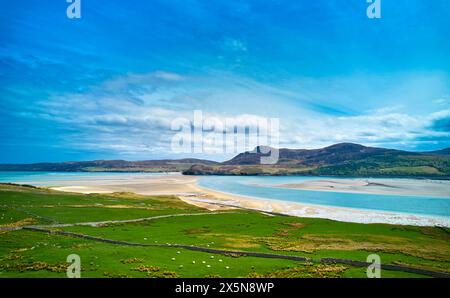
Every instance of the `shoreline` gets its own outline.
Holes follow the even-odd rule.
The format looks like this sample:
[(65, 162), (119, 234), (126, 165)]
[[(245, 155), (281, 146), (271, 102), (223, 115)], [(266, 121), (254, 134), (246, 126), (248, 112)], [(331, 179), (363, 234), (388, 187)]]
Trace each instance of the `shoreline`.
[(119, 180), (62, 181), (62, 185), (48, 188), (60, 191), (83, 193), (98, 193), (129, 192), (144, 195), (173, 195), (190, 204), (213, 211), (240, 208), (300, 217), (321, 218), (345, 222), (364, 223), (378, 223), (423, 226), (439, 226), (450, 227), (450, 219), (445, 217), (390, 212), (386, 211), (368, 210), (307, 204), (277, 200), (251, 197), (222, 192), (202, 187), (197, 184), (199, 176), (187, 176), (174, 174), (172, 175), (124, 180)]
[(179, 198), (184, 201), (195, 205), (198, 202), (216, 204), (222, 204), (229, 206), (246, 209), (256, 210), (264, 212), (281, 214), (298, 217), (319, 218), (345, 222), (361, 223), (366, 224), (377, 223), (407, 225), (424, 226), (439, 226), (450, 227), (450, 220), (446, 217), (416, 214), (400, 213), (378, 210), (360, 209), (330, 206), (308, 204), (278, 200), (237, 195), (217, 191), (202, 187), (197, 187), (207, 194), (215, 197), (211, 199), (194, 197), (186, 198)]

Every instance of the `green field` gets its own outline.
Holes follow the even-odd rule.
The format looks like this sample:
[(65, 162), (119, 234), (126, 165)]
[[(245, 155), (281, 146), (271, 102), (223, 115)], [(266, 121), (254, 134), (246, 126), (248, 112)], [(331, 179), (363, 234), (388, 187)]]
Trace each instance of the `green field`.
[[(322, 258), (329, 257), (365, 261), (369, 254), (376, 253), (381, 257), (382, 264), (395, 264), (437, 272), (450, 273), (450, 230), (445, 228), (401, 226), (381, 224), (365, 224), (345, 223), (322, 219), (287, 217), (237, 209), (213, 212), (186, 204), (175, 197), (151, 197), (125, 193), (106, 195), (85, 195), (65, 193), (36, 188), (0, 184), (0, 277), (66, 277), (66, 257), (70, 254), (78, 254), (81, 258), (82, 277), (366, 277), (366, 269), (349, 265), (318, 262)], [(133, 246), (109, 243), (59, 234), (58, 230), (146, 246)], [(382, 277), (426, 277), (422, 275), (397, 271), (382, 270)], [(306, 262), (279, 258), (268, 258), (263, 254), (273, 254), (306, 257), (312, 259)], [(55, 232), (47, 233), (22, 228), (31, 225), (38, 225)], [(135, 222), (112, 222), (95, 225), (82, 225), (94, 222), (141, 219), (147, 219)], [(214, 252), (194, 251), (190, 246), (218, 250)], [(260, 257), (246, 256), (244, 252), (263, 253)], [(169, 246), (174, 244), (187, 246), (183, 247)], [(242, 253), (231, 253), (223, 251), (238, 251)], [(57, 224), (72, 224), (67, 226), (57, 226)]]

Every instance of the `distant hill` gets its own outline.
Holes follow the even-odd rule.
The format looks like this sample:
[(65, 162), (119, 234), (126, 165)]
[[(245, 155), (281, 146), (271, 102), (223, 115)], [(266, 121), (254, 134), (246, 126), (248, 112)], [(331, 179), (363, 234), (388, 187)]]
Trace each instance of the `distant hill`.
[(289, 149), (285, 148), (279, 149), (279, 161), (274, 165), (260, 165), (260, 158), (266, 154), (261, 153), (261, 147), (257, 147), (252, 151), (240, 153), (233, 158), (222, 163), (206, 160), (192, 158), (175, 160), (150, 160), (142, 161), (104, 160), (73, 162), (22, 164), (6, 164), (0, 165), (0, 171), (61, 171), (70, 172), (74, 171), (97, 172), (113, 171), (118, 172), (163, 172), (180, 171), (187, 175), (309, 175), (334, 176), (385, 177), (425, 177), (450, 178), (450, 148), (431, 152), (412, 152), (382, 148), (368, 147), (351, 143), (341, 143), (318, 149)]
[(428, 152), (429, 153), (412, 152), (382, 148), (368, 147), (351, 143), (341, 143), (318, 149), (288, 149), (284, 148), (279, 150), (279, 159), (276, 165), (260, 165), (260, 158), (266, 154), (261, 154), (261, 147), (256, 147), (253, 151), (241, 153), (230, 160), (218, 165), (194, 165), (184, 174), (207, 175), (319, 175), (342, 176), (379, 176), (450, 177), (450, 156), (444, 156), (440, 154)]
[[(284, 164), (289, 165), (315, 165), (334, 164), (346, 161), (365, 158), (376, 155), (397, 155), (412, 154), (402, 151), (387, 149), (370, 147), (366, 147), (358, 144), (348, 143), (342, 143), (319, 149), (287, 149), (285, 148), (279, 149), (279, 156), (278, 165)], [(232, 159), (223, 163), (225, 165), (242, 165), (259, 164), (261, 156), (266, 156), (269, 154), (262, 154), (259, 145), (254, 151), (241, 153)]]
[(204, 165), (214, 165), (219, 163), (213, 161), (189, 158), (185, 159), (172, 160), (168, 159), (164, 160), (128, 161), (122, 160), (98, 160), (92, 161), (70, 162), (46, 163), (24, 164), (0, 164), (0, 171), (54, 171), (58, 172), (87, 171), (91, 172), (100, 171), (116, 171), (139, 172), (143, 171), (148, 172), (157, 172), (180, 171), (187, 170), (193, 165), (197, 164)]
[(445, 156), (450, 156), (450, 147), (448, 148), (447, 148), (440, 150), (428, 152), (422, 152), (425, 154), (442, 155)]

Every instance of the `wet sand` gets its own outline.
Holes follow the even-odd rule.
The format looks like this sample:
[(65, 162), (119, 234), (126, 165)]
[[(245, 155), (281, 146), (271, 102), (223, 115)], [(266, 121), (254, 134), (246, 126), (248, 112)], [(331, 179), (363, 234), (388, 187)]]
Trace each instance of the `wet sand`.
[(396, 195), (427, 196), (434, 197), (446, 197), (450, 198), (450, 181), (446, 180), (406, 179), (329, 179), (324, 179), (322, 180), (317, 180), (307, 181), (300, 183), (279, 185), (282, 187), (308, 190), (325, 191), (354, 193), (375, 194)]
[(130, 192), (145, 195), (175, 195), (187, 203), (212, 210), (228, 209), (232, 207), (258, 210), (266, 212), (283, 214), (302, 217), (324, 218), (341, 221), (363, 223), (380, 223), (403, 224), (423, 226), (432, 226), (436, 225), (450, 227), (450, 219), (442, 217), (437, 217), (386, 212), (380, 211), (361, 210), (328, 206), (310, 205), (298, 203), (240, 196), (216, 191), (197, 186), (198, 177), (192, 176), (185, 176), (178, 174), (131, 179), (125, 179), (62, 181), (55, 187), (50, 187), (55, 190), (81, 193), (97, 193)]

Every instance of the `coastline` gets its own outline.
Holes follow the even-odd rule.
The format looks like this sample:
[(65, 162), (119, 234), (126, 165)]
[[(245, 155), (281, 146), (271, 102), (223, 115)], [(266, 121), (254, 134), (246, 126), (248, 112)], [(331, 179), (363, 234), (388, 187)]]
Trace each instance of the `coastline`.
[(397, 213), (385, 211), (367, 210), (307, 204), (251, 197), (232, 194), (201, 187), (197, 183), (199, 176), (186, 176), (178, 174), (164, 176), (149, 177), (125, 180), (114, 180), (62, 181), (62, 185), (50, 188), (55, 190), (82, 193), (97, 193), (130, 192), (143, 195), (174, 195), (187, 203), (211, 210), (223, 210), (233, 208), (240, 208), (256, 210), (269, 213), (276, 213), (300, 217), (322, 218), (339, 221), (370, 224), (368, 223), (376, 223), (425, 226), (441, 226), (450, 227), (450, 219), (444, 217)]
[(205, 193), (202, 197), (183, 197), (179, 198), (186, 202), (194, 204), (200, 203), (221, 204), (240, 208), (256, 210), (269, 213), (275, 213), (299, 217), (321, 218), (345, 222), (362, 223), (366, 224), (377, 223), (405, 225), (426, 226), (437, 226), (450, 227), (450, 219), (443, 217), (412, 214), (362, 209), (345, 208), (341, 207), (316, 205), (277, 200), (236, 195), (217, 191), (202, 187), (198, 188)]

